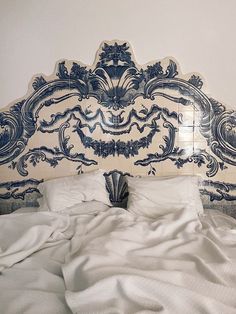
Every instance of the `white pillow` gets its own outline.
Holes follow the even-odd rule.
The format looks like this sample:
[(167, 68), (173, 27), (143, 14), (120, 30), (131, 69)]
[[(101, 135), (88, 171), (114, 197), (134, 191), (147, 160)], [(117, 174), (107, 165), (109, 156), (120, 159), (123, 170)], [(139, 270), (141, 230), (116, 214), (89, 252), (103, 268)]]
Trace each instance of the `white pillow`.
[(107, 205), (101, 202), (95, 201), (90, 201), (88, 202), (81, 202), (83, 203), (76, 204), (61, 211), (59, 212), (61, 213), (69, 215), (78, 215), (87, 214), (94, 215), (107, 210), (111, 208)]
[(46, 181), (40, 184), (38, 188), (40, 192), (43, 196), (44, 201), (49, 209), (49, 210), (54, 211), (60, 211), (70, 207), (76, 204), (93, 200), (101, 202), (110, 206), (111, 205), (108, 192), (106, 190), (105, 184), (105, 180), (102, 169), (78, 175), (58, 178)]
[(149, 218), (156, 218), (163, 215), (186, 208), (187, 207), (196, 214), (204, 212), (200, 196), (198, 185), (199, 178), (195, 176), (177, 176), (175, 177), (127, 177), (129, 194), (127, 210), (138, 215), (145, 216)]

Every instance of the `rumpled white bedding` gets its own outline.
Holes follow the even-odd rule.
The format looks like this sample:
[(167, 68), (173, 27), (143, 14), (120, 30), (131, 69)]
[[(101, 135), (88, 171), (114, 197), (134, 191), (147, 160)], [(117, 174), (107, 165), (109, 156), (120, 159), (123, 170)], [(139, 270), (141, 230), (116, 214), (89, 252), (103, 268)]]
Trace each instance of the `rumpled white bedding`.
[[(62, 314), (67, 313), (129, 313), (212, 314), (227, 314), (236, 313), (236, 221), (218, 212), (208, 211), (199, 218), (194, 218), (185, 210), (164, 216), (155, 221), (135, 216), (124, 210), (116, 208), (111, 208), (96, 215), (74, 214), (70, 216), (51, 213), (40, 213), (41, 223), (32, 217), (37, 213), (14, 215), (20, 226), (25, 216), (29, 224), (17, 229), (8, 220), (8, 231), (12, 231), (11, 240), (4, 242), (3, 257), (5, 252), (10, 252), (7, 261), (2, 262), (0, 253), (0, 263), (4, 268), (0, 277), (0, 313), (8, 314), (23, 313), (29, 314), (34, 313)], [(32, 242), (22, 245), (26, 239), (27, 230), (31, 230), (36, 225), (38, 230), (32, 235), (39, 234), (39, 246), (34, 236)], [(18, 253), (13, 244), (16, 239), (20, 245)], [(0, 228), (0, 246), (4, 238)], [(16, 264), (8, 269), (12, 262)]]
[(70, 223), (69, 217), (52, 213), (24, 213), (26, 214), (5, 215), (0, 217), (0, 265), (1, 269), (0, 278), (0, 314), (40, 314), (45, 313), (54, 314), (66, 314), (71, 312), (65, 301), (65, 292), (64, 281), (61, 272), (61, 265), (64, 261), (65, 256), (65, 252), (69, 252), (69, 247), (70, 239), (72, 235), (69, 229)]
[(55, 215), (50, 213), (26, 213), (28, 214), (10, 215), (3, 215), (0, 220), (0, 271), (7, 267), (9, 267), (25, 258), (41, 248), (47, 241), (54, 242), (60, 240), (66, 236), (65, 232), (68, 228), (70, 223), (68, 216)]

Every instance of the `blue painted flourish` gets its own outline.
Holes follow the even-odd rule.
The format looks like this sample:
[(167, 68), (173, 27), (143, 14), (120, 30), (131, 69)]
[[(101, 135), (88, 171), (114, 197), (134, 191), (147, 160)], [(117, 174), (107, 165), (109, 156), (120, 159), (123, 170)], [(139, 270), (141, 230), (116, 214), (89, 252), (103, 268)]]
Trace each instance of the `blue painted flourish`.
[[(176, 77), (178, 73), (176, 63), (171, 60), (165, 71), (160, 62), (150, 65), (145, 69), (138, 69), (131, 57), (127, 43), (120, 45), (116, 43), (113, 45), (104, 44), (99, 60), (94, 69), (88, 69), (74, 62), (72, 68), (68, 70), (64, 60), (58, 64), (58, 79), (48, 82), (41, 76), (36, 78), (33, 84), (34, 92), (26, 99), (11, 107), (9, 111), (0, 113), (0, 123), (1, 127), (0, 140), (0, 165), (13, 160), (26, 149), (28, 140), (37, 130), (39, 112), (45, 107), (50, 106), (73, 97), (77, 97), (79, 102), (82, 98), (95, 97), (102, 106), (115, 111), (126, 107), (134, 103), (135, 99), (140, 96), (149, 99), (155, 99), (158, 95), (185, 106), (194, 103), (202, 113), (200, 125), (201, 133), (206, 139), (213, 153), (224, 162), (236, 166), (236, 158), (235, 135), (234, 131), (236, 116), (235, 111), (228, 111), (219, 103), (207, 97), (200, 89), (203, 83), (199, 77), (193, 74), (188, 81)], [(94, 153), (103, 156), (110, 155), (105, 152), (111, 146), (111, 142), (103, 144), (104, 152), (98, 153), (94, 147), (97, 143), (92, 144), (88, 146), (89, 136), (86, 141), (79, 131), (88, 126), (91, 132), (99, 124), (104, 132), (114, 135), (128, 133), (136, 124), (141, 133), (145, 127), (149, 127), (150, 123), (140, 125), (138, 121), (142, 122), (149, 121), (162, 109), (157, 105), (153, 105), (151, 109), (142, 110), (143, 116), (132, 108), (127, 119), (122, 118), (122, 113), (116, 114), (111, 110), (108, 121), (105, 117), (102, 110), (98, 109), (94, 114), (88, 109), (84, 111), (80, 106), (68, 109), (63, 113), (59, 113), (53, 116), (50, 122), (43, 121), (39, 122), (38, 131), (49, 132), (49, 127), (62, 118), (76, 112), (79, 113), (77, 132), (86, 148), (90, 146), (94, 149)], [(178, 90), (184, 97), (174, 97), (165, 92), (166, 89)], [(49, 97), (59, 90), (69, 91), (60, 97)], [(128, 150), (130, 142), (121, 144)], [(87, 162), (85, 157), (79, 162)], [(136, 148), (142, 146), (138, 142)], [(61, 151), (64, 155), (69, 157), (65, 152)], [(88, 123), (94, 120), (94, 124)], [(83, 119), (87, 124), (83, 123)]]
[(9, 199), (11, 198), (16, 199), (20, 199), (24, 200), (25, 199), (25, 195), (34, 192), (39, 192), (37, 188), (37, 185), (44, 181), (43, 180), (29, 179), (27, 180), (6, 182), (2, 183), (0, 183), (0, 190), (4, 190), (3, 191), (0, 195), (0, 199)]
[(128, 188), (125, 177), (131, 175), (127, 173), (121, 173), (123, 172), (117, 170), (113, 170), (104, 174), (106, 181), (106, 186), (108, 193), (109, 191), (110, 199), (111, 203), (115, 206), (127, 207), (126, 206), (128, 194)]
[[(158, 172), (154, 166), (166, 160), (171, 161), (178, 169), (189, 163), (194, 163), (201, 167), (205, 167), (207, 176), (212, 177), (229, 166), (236, 166), (236, 111), (228, 110), (220, 103), (204, 94), (202, 90), (203, 82), (199, 76), (191, 75), (188, 79), (184, 79), (180, 76), (177, 64), (171, 59), (165, 68), (160, 61), (143, 68), (138, 67), (134, 61), (127, 43), (115, 44), (104, 43), (102, 47), (96, 64), (90, 68), (73, 62), (71, 67), (64, 61), (59, 62), (57, 66), (57, 77), (49, 80), (42, 76), (37, 76), (32, 84), (33, 91), (27, 98), (11, 106), (9, 110), (0, 112), (0, 166), (7, 164), (9, 168), (23, 176), (29, 176), (27, 167), (29, 163), (35, 167), (44, 162), (55, 168), (65, 159), (76, 164), (77, 170), (82, 171), (82, 166), (99, 165), (98, 157), (106, 158), (121, 155), (128, 159), (133, 158), (134, 166), (149, 167), (148, 175), (154, 175)], [(199, 149), (189, 154), (177, 141), (179, 126), (183, 123), (181, 114), (177, 110), (177, 106), (193, 108), (200, 113), (198, 125), (201, 136), (205, 140), (207, 149)], [(115, 200), (122, 200), (127, 196), (124, 190), (124, 184), (120, 183), (121, 173), (115, 171), (107, 180), (107, 187)], [(45, 135), (54, 133), (57, 140), (53, 148), (40, 144), (36, 147), (28, 147), (29, 140), (38, 132)], [(51, 108), (67, 100), (73, 100), (74, 105), (67, 108), (62, 112), (56, 112), (47, 119), (40, 120), (40, 113), (49, 107)], [(235, 197), (230, 195), (231, 189), (229, 188), (210, 196), (211, 200), (230, 200)], [(171, 103), (175, 109), (170, 109), (160, 104), (162, 99)], [(21, 197), (15, 192), (11, 194), (1, 194), (0, 198)], [(83, 147), (83, 152), (75, 144), (72, 139), (72, 135), (76, 137)], [(96, 100), (97, 106), (94, 110), (87, 100)], [(141, 150), (150, 149), (144, 158), (139, 157)], [(94, 134), (97, 129), (101, 130), (102, 138), (95, 138)], [(117, 196), (113, 187), (118, 184), (121, 195)], [(138, 138), (131, 139), (134, 130), (138, 132)], [(158, 135), (163, 140), (153, 146)], [(120, 137), (127, 134), (131, 136), (127, 139)], [(141, 106), (137, 110), (136, 101)], [(94, 158), (87, 157), (92, 153)], [(148, 100), (149, 106), (144, 104)], [(85, 107), (83, 101), (87, 101)], [(217, 190), (217, 184), (213, 187)]]
[[(201, 191), (202, 195), (206, 195), (209, 196), (211, 201), (215, 201), (215, 200), (219, 201), (224, 200), (231, 201), (235, 201), (236, 199), (236, 193), (235, 195), (236, 189), (236, 184), (234, 184), (223, 182), (208, 180), (204, 180), (202, 186)], [(207, 188), (210, 187), (214, 189), (215, 190), (211, 191)], [(234, 194), (230, 194), (230, 192), (234, 192)]]

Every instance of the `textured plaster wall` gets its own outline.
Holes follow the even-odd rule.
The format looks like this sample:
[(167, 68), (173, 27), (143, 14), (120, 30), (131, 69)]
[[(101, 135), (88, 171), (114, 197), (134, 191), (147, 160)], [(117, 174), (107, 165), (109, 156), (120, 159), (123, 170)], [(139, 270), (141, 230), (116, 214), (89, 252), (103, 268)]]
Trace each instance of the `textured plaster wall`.
[(236, 0), (167, 0), (69, 0), (0, 0), (0, 109), (26, 93), (28, 84), (33, 74), (40, 73), (49, 74), (53, 72), (55, 61), (62, 58), (78, 60), (89, 64), (93, 63), (96, 51), (101, 41), (115, 39), (127, 40), (132, 44), (138, 63), (142, 64), (155, 59), (160, 59), (167, 56), (174, 56), (179, 62), (184, 73), (198, 71), (204, 76), (207, 82), (204, 90), (215, 98), (225, 103), (229, 107), (236, 108), (235, 85), (234, 77), (236, 72), (236, 42), (235, 38), (236, 24), (235, 14)]

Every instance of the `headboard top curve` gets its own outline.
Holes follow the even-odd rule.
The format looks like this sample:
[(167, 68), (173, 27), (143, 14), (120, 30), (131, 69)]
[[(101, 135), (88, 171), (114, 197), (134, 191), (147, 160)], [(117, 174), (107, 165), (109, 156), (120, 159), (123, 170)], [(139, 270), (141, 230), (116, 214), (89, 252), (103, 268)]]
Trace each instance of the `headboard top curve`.
[(57, 62), (54, 72), (50, 75), (38, 74), (33, 77), (27, 95), (0, 111), (0, 181), (0, 203), (6, 203), (13, 208), (18, 201), (28, 203), (31, 196), (37, 192), (37, 183), (55, 177), (70, 175), (99, 168), (105, 169), (106, 173), (107, 187), (117, 202), (127, 197), (126, 186), (122, 182), (122, 175), (160, 175), (199, 174), (203, 179), (202, 194), (205, 201), (232, 204), (236, 198), (234, 176), (236, 161), (236, 112), (229, 109), (203, 92), (204, 79), (199, 73), (183, 74), (176, 60), (170, 57), (140, 65), (137, 64), (130, 44), (124, 40), (103, 41), (96, 55), (94, 63), (90, 66), (77, 61), (61, 59)]

